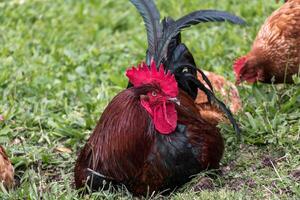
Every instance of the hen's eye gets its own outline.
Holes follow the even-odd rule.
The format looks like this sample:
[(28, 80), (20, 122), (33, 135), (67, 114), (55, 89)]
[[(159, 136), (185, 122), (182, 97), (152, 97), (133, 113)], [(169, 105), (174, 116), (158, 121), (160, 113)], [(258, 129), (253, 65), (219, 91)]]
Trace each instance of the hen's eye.
[(157, 93), (155, 91), (152, 91), (152, 96), (155, 96), (153, 97), (157, 96)]
[(188, 72), (188, 68), (186, 67), (184, 67), (182, 71), (184, 73)]

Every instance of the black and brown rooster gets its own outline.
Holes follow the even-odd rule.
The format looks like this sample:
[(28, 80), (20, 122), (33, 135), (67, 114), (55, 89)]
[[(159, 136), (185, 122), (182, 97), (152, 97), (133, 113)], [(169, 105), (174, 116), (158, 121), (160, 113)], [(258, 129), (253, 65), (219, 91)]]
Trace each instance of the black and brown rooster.
[[(211, 101), (217, 104), (227, 113), (237, 132), (239, 130), (230, 112), (223, 103), (217, 99), (212, 91), (204, 86), (197, 78), (197, 70), (192, 55), (180, 40), (180, 33), (182, 29), (201, 22), (218, 21), (229, 21), (233, 23), (242, 24), (243, 20), (228, 13), (214, 10), (196, 11), (177, 20), (166, 18), (161, 22), (159, 13), (152, 0), (131, 0), (143, 17), (147, 29), (148, 43), (146, 62), (127, 70), (126, 74), (129, 79), (129, 87), (116, 95), (106, 108), (88, 141), (80, 153), (76, 162), (75, 171), (75, 183), (77, 188), (88, 186), (93, 190), (104, 188), (104, 182), (116, 185), (124, 185), (135, 195), (146, 195), (154, 192), (171, 191), (190, 180), (191, 176), (207, 169), (217, 169), (224, 150), (223, 138), (215, 124), (208, 122), (200, 116), (199, 111), (194, 102), (199, 89), (203, 90)], [(210, 85), (210, 83), (203, 73), (204, 80)]]

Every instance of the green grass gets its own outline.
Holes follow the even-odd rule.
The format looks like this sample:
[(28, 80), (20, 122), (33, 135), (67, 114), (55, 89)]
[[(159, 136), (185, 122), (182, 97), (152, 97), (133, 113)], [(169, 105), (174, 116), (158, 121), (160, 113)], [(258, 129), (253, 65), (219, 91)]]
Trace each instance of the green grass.
[[(127, 81), (124, 74), (126, 68), (143, 60), (146, 47), (146, 36), (142, 20), (131, 4), (125, 0), (88, 0), (84, 1), (66, 0), (43, 1), (39, 0), (5, 0), (0, 2), (0, 114), (4, 115), (6, 121), (0, 122), (0, 144), (6, 148), (16, 169), (16, 174), (20, 185), (11, 191), (0, 193), (1, 199), (82, 199), (123, 199), (132, 198), (127, 192), (111, 193), (104, 191), (81, 197), (73, 187), (73, 170), (77, 152), (85, 143), (103, 110), (110, 100), (126, 86)], [(291, 177), (291, 172), (300, 165), (300, 86), (276, 86), (259, 84), (254, 86), (246, 85), (239, 87), (244, 106), (237, 118), (243, 131), (243, 142), (238, 144), (231, 126), (221, 125), (223, 134), (226, 139), (226, 150), (222, 163), (224, 174), (213, 181), (215, 189), (211, 191), (194, 192), (193, 185), (203, 174), (177, 192), (170, 196), (174, 199), (300, 199), (300, 184)], [(246, 2), (240, 0), (184, 1), (175, 0), (168, 1), (156, 0), (163, 16), (170, 15), (178, 17), (196, 9), (214, 8), (229, 11), (245, 18), (248, 23), (247, 27), (234, 26), (229, 24), (203, 24), (183, 32), (183, 40), (194, 54), (198, 66), (203, 69), (211, 70), (223, 75), (229, 79), (234, 80), (231, 68), (233, 60), (248, 51), (260, 26), (268, 15), (280, 5), (272, 1), (264, 1), (254, 0)], [(57, 151), (56, 147), (67, 147), (73, 151), (70, 153)], [(153, 196), (154, 199), (161, 196)]]

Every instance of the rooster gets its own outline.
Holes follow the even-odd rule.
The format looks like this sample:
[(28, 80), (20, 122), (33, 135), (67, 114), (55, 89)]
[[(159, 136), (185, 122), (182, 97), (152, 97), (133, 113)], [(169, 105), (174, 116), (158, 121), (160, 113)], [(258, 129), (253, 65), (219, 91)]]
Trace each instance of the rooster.
[(3, 147), (0, 144), (0, 180), (6, 188), (10, 188), (13, 187), (14, 183), (14, 170), (12, 165)]
[[(146, 62), (127, 70), (126, 74), (129, 79), (128, 88), (122, 91), (108, 104), (91, 136), (79, 154), (75, 167), (75, 184), (77, 189), (88, 185), (93, 191), (102, 188), (106, 188), (104, 182), (111, 183), (115, 185), (124, 185), (135, 195), (146, 195), (153, 192), (166, 191), (171, 191), (190, 180), (192, 176), (206, 169), (218, 169), (224, 150), (224, 142), (219, 130), (215, 124), (208, 122), (202, 118), (196, 106), (195, 101), (199, 87), (207, 94), (209, 99), (220, 105), (226, 111), (226, 106), (216, 98), (211, 90), (204, 86), (197, 78), (197, 70), (192, 56), (186, 47), (180, 40), (180, 30), (193, 24), (210, 21), (230, 21), (234, 23), (243, 23), (241, 19), (225, 12), (217, 11), (197, 11), (177, 20), (166, 18), (161, 23), (157, 9), (152, 0), (131, 0), (142, 15), (146, 24), (148, 40), (148, 49), (146, 55)], [(237, 131), (239, 130), (232, 116), (230, 115)], [(204, 79), (210, 84), (205, 75)]]
[(292, 76), (296, 74), (300, 75), (300, 0), (288, 0), (266, 20), (264, 24), (261, 28), (252, 46), (251, 50), (247, 55), (240, 58), (234, 63), (234, 68), (237, 84), (241, 83), (242, 81), (246, 81), (250, 83), (258, 82), (269, 83), (293, 83), (293, 79)]
[[(112, 100), (104, 111), (92, 135), (78, 157), (75, 168), (75, 179), (76, 187), (81, 188), (86, 182), (92, 189), (101, 187), (103, 180), (110, 181), (115, 184), (124, 184), (134, 195), (145, 195), (149, 192), (171, 190), (187, 182), (191, 176), (205, 169), (217, 169), (224, 150), (223, 138), (216, 127), (202, 120), (192, 98), (182, 90), (178, 89), (174, 75), (164, 73), (163, 64), (157, 72), (156, 64), (152, 61), (150, 70), (144, 62), (137, 68), (127, 69), (127, 75), (133, 86), (121, 92)], [(94, 172), (102, 174), (96, 176)], [(90, 181), (87, 179), (90, 174)]]

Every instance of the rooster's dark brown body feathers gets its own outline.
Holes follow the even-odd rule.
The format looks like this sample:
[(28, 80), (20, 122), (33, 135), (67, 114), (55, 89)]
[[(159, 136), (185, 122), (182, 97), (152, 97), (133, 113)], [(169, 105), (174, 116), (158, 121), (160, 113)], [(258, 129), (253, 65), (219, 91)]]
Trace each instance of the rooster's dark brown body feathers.
[[(87, 167), (104, 175), (109, 180), (116, 184), (120, 183), (125, 184), (130, 191), (137, 195), (145, 195), (147, 192), (160, 191), (173, 189), (183, 184), (189, 180), (191, 176), (197, 174), (202, 170), (211, 168), (215, 169), (219, 167), (219, 162), (222, 156), (224, 147), (222, 138), (217, 128), (209, 123), (202, 121), (192, 99), (185, 93), (182, 90), (179, 95), (181, 105), (176, 107), (179, 116), (177, 129), (171, 135), (161, 135), (154, 128), (151, 119), (148, 114), (141, 106), (139, 102), (139, 95), (147, 90), (147, 88), (141, 88), (138, 90), (132, 88), (124, 91), (115, 97), (105, 110), (98, 124), (89, 140), (80, 154), (77, 161), (75, 169), (75, 182), (77, 188), (83, 187), (87, 179), (88, 174)], [(94, 190), (102, 187), (102, 180), (98, 181), (93, 181), (87, 182)]]

